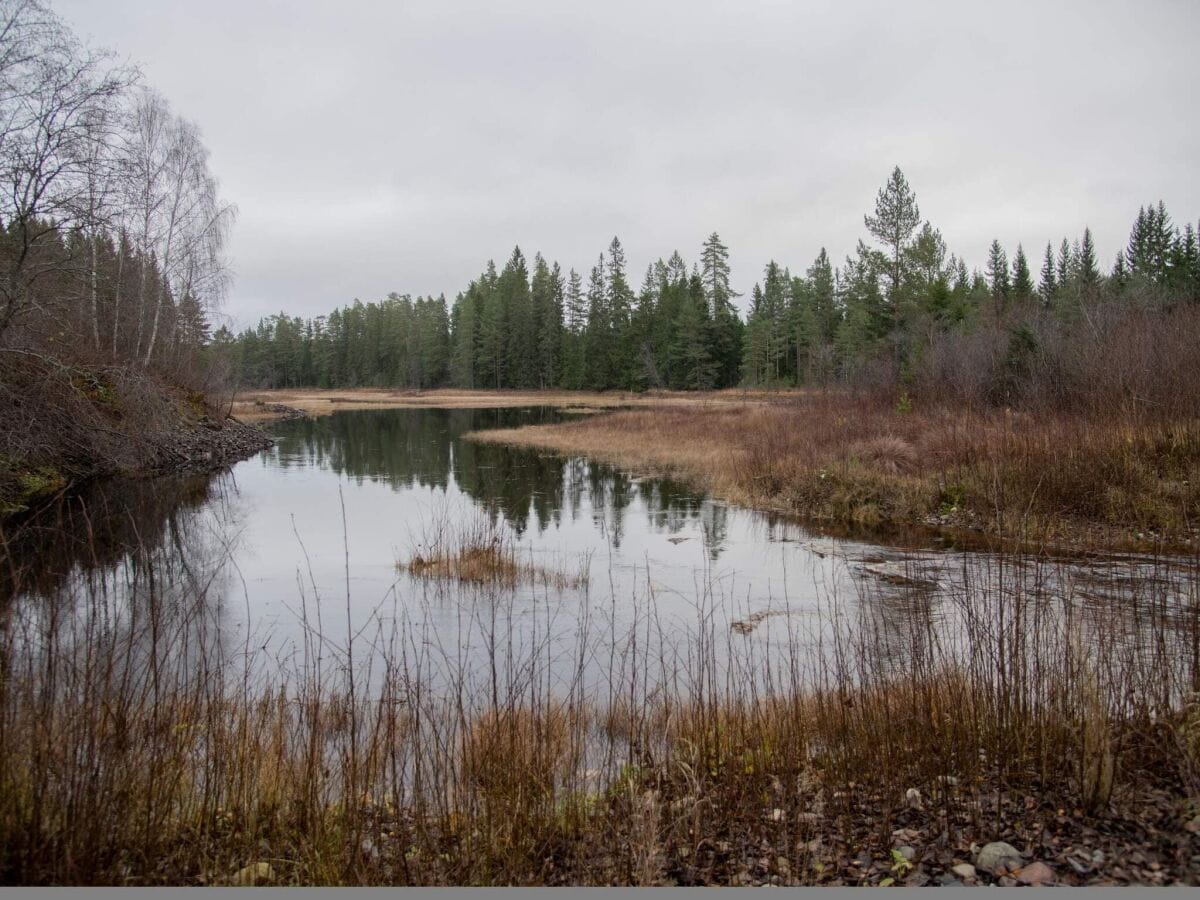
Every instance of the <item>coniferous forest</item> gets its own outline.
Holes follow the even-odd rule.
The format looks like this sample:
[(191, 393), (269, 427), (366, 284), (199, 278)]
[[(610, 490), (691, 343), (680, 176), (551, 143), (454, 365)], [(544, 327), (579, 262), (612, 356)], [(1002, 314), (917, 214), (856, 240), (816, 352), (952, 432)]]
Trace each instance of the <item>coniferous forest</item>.
[(1102, 309), (1110, 324), (1124, 313), (1155, 316), (1200, 301), (1200, 247), (1191, 221), (1178, 228), (1160, 201), (1139, 209), (1126, 245), (1110, 267), (1101, 268), (1091, 231), (1045, 244), (1044, 253), (992, 243), (983, 271), (950, 251), (937, 227), (922, 218), (915, 193), (898, 167), (879, 192), (873, 212), (863, 217), (867, 235), (839, 266), (823, 248), (798, 272), (772, 259), (750, 291), (746, 321), (741, 320), (730, 275), (729, 250), (715, 231), (703, 242), (698, 261), (690, 263), (677, 251), (650, 264), (635, 292), (623, 246), (616, 236), (585, 274), (515, 248), (500, 270), (493, 262), (453, 300), (392, 294), (382, 301), (352, 304), (311, 320), (278, 313), (235, 336), (223, 328), (214, 335), (214, 351), (226, 355), (243, 387), (363, 387), (639, 390), (725, 388), (738, 385), (776, 387), (891, 381), (918, 385), (923, 378), (945, 380), (948, 359), (969, 367), (974, 344), (988, 345), (984, 398), (1007, 402), (1035, 361), (1053, 355), (1091, 313)]

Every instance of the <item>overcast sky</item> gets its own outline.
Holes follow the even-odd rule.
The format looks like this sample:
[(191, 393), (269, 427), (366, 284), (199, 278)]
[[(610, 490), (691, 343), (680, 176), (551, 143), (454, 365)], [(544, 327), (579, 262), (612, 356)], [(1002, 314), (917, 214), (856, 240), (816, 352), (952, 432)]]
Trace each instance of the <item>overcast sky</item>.
[(240, 210), (231, 248), (236, 276), (226, 310), (241, 325), (275, 311), (314, 316), (354, 299), (377, 299), (391, 292), (455, 296), (491, 257), (502, 263), (515, 243), (585, 272), (616, 233), (624, 242), (635, 286), (648, 263), (678, 248), (690, 263), (713, 229), (731, 246), (734, 287), (747, 293), (770, 257), (801, 271), (823, 245), (839, 263), (865, 233), (863, 218), (894, 164), (904, 169), (925, 217), (941, 230), (950, 248), (981, 268), (993, 236), (1012, 251), (1022, 241), (1036, 272), (1045, 243), (1092, 227), (1105, 269), (1124, 242), (1139, 205), (1162, 198), (1178, 224), (1200, 216), (1200, 120), (1195, 59), (1200, 37), (1200, 2), (983, 3), (617, 2), (384, 2), (59, 0), (54, 4), (81, 35), (139, 63), (148, 81), (202, 128), (225, 194)]

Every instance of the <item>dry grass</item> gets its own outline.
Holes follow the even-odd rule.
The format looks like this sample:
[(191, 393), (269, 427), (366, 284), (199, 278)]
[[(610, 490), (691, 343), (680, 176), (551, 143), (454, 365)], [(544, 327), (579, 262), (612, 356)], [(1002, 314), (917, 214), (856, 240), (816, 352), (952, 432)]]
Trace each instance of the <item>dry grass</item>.
[(377, 631), (338, 644), (330, 633), (309, 635), (293, 667), (282, 668), (264, 652), (211, 640), (211, 609), (186, 572), (151, 580), (133, 572), (124, 601), (86, 581), (52, 603), (14, 606), (0, 635), (0, 876), (4, 883), (212, 884), (435, 884), (880, 883), (890, 871), (896, 829), (925, 856), (924, 872), (938, 874), (977, 843), (1002, 837), (1042, 854), (1132, 841), (1164, 881), (1193, 882), (1199, 875), (1183, 828), (1200, 796), (1191, 692), (1197, 685), (1200, 621), (1196, 563), (1161, 561), (1139, 576), (1113, 578), (1114, 612), (1092, 610), (1052, 563), (1024, 576), (1011, 559), (961, 573), (937, 615), (920, 613), (923, 594), (830, 603), (819, 649), (798, 633), (730, 666), (721, 661), (729, 648), (746, 646), (708, 609), (685, 631), (637, 616), (627, 630), (579, 623), (573, 649), (550, 654), (546, 635), (495, 612), (522, 599), (501, 583), (482, 592), (449, 582), (440, 602), (464, 605), (463, 623), (487, 653), (474, 668), (414, 623), (380, 619)]
[(522, 584), (530, 584), (562, 590), (582, 587), (588, 582), (588, 575), (586, 562), (573, 574), (536, 565), (523, 557), (515, 536), (504, 523), (478, 513), (465, 524), (450, 525), (443, 510), (441, 521), (431, 530), (432, 537), (421, 542), (417, 550), (408, 561), (398, 563), (397, 568), (419, 578), (445, 579), (480, 585), (493, 585), (512, 588)]
[(1034, 542), (1103, 544), (1130, 547), (1164, 542), (1180, 548), (1194, 544), (1200, 516), (1200, 421), (1125, 420), (1118, 413), (1105, 418), (932, 406), (904, 412), (880, 400), (839, 395), (794, 396), (771, 403), (618, 411), (573, 422), (473, 433), (474, 440), (504, 442), (590, 457), (629, 468), (645, 468), (694, 479), (719, 496), (740, 504), (795, 514), (827, 525), (901, 528), (916, 525), (950, 526)]
[(550, 390), (542, 391), (442, 389), (426, 390), (389, 389), (314, 389), (251, 390), (237, 395), (231, 406), (232, 414), (241, 421), (262, 421), (279, 417), (281, 413), (268, 408), (273, 404), (299, 409), (310, 415), (321, 416), (343, 409), (436, 408), (491, 408), (553, 406), (577, 413), (621, 407), (696, 406), (769, 403), (790, 396), (796, 396), (798, 392), (736, 389), (710, 392), (657, 391), (641, 393), (615, 391), (597, 392)]

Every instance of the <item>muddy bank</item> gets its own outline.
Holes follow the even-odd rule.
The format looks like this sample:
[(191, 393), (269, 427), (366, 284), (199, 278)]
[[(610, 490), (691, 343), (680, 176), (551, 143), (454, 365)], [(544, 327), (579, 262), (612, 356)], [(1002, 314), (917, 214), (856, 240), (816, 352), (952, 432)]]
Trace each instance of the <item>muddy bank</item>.
[(117, 475), (132, 476), (211, 472), (257, 453), (273, 442), (261, 428), (230, 418), (199, 391), (183, 389), (136, 370), (60, 367), (50, 372), (31, 369), (8, 373), (0, 406), (0, 520), (11, 520), (93, 479)]

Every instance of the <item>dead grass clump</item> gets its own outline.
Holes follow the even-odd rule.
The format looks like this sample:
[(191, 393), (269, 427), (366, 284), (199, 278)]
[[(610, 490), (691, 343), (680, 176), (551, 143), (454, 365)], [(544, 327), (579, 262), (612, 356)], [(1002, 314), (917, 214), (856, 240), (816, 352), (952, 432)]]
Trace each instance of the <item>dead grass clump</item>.
[(524, 583), (562, 590), (582, 587), (588, 580), (586, 563), (574, 574), (540, 567), (523, 558), (515, 537), (505, 524), (485, 517), (477, 517), (455, 531), (446, 519), (435, 525), (430, 539), (420, 543), (418, 550), (408, 562), (397, 563), (397, 567), (417, 577), (450, 580), (479, 585), (493, 585), (510, 589)]
[(861, 463), (873, 470), (889, 475), (908, 474), (917, 470), (919, 463), (917, 452), (911, 443), (894, 435), (880, 435), (880, 436), (854, 442), (846, 448), (845, 455), (848, 460)]
[(520, 707), (486, 711), (469, 722), (461, 751), (461, 765), (465, 781), (491, 802), (501, 802), (533, 793), (539, 797), (548, 797), (565, 781), (565, 765), (571, 757), (575, 711), (569, 712), (556, 704), (543, 708)]

